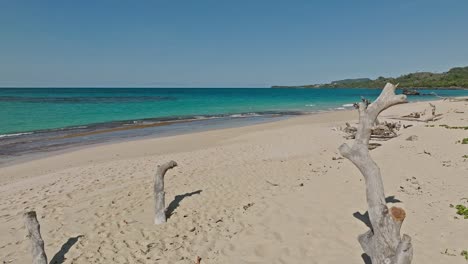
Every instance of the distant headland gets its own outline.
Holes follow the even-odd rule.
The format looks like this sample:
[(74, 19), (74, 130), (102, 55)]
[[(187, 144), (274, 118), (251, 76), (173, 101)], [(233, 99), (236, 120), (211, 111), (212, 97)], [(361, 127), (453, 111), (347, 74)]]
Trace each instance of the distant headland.
[(339, 80), (324, 84), (313, 84), (294, 86), (273, 86), (270, 88), (380, 88), (384, 87), (387, 82), (398, 83), (400, 88), (411, 88), (442, 89), (468, 89), (468, 67), (457, 67), (449, 70), (449, 71), (442, 73), (420, 72), (406, 74), (396, 78), (390, 77), (379, 77), (376, 79), (364, 78)]

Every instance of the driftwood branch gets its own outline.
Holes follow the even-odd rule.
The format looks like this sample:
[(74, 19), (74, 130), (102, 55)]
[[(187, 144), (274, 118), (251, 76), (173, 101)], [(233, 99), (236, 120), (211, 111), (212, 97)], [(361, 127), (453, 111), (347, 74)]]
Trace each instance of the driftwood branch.
[(173, 168), (178, 165), (175, 161), (171, 161), (159, 166), (158, 166), (155, 177), (154, 189), (155, 209), (155, 213), (154, 224), (161, 224), (166, 222), (166, 213), (165, 200), (164, 181), (164, 177), (166, 173), (169, 169)]
[(346, 144), (341, 145), (339, 149), (340, 153), (346, 158), (350, 160), (360, 171), (364, 177), (366, 185), (366, 192), (369, 217), (372, 227), (369, 231), (364, 234), (359, 236), (358, 240), (365, 253), (371, 258), (373, 264), (411, 264), (412, 254), (411, 240), (409, 236), (400, 237), (400, 229), (405, 216), (405, 212), (402, 208), (393, 207), (389, 209), (386, 204), (382, 177), (379, 168), (370, 155), (368, 148), (373, 126), (379, 114), (386, 109), (395, 105), (407, 102), (405, 95), (395, 95), (396, 86), (392, 84), (387, 83), (380, 95), (374, 102), (368, 105), (364, 102), (359, 103), (359, 123), (355, 137), (354, 143), (351, 147)]
[(435, 115), (427, 117), (428, 118), (422, 118), (404, 117), (388, 117), (388, 119), (399, 120), (404, 121), (408, 121), (423, 122), (427, 123), (431, 121), (435, 121), (439, 120), (443, 118), (443, 114), (435, 114)]
[(47, 258), (44, 247), (44, 242), (41, 236), (40, 231), (40, 225), (37, 219), (37, 216), (35, 211), (24, 212), (24, 219), (26, 230), (27, 228), (28, 236), (31, 240), (32, 250), (32, 264), (47, 264)]

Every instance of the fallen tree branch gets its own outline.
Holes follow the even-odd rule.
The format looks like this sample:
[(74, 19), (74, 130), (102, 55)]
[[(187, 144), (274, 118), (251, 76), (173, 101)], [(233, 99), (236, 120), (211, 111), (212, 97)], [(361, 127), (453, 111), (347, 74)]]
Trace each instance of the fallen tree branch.
[(384, 110), (395, 105), (407, 102), (405, 95), (395, 95), (396, 86), (389, 83), (386, 84), (380, 95), (373, 103), (367, 106), (364, 102), (359, 104), (359, 123), (354, 143), (351, 147), (345, 143), (338, 148), (340, 152), (343, 156), (351, 161), (360, 171), (364, 177), (366, 185), (366, 192), (369, 217), (372, 227), (369, 231), (364, 234), (360, 235), (358, 239), (364, 251), (371, 259), (373, 264), (407, 264), (411, 263), (412, 257), (412, 248), (410, 236), (400, 236), (400, 229), (406, 214), (404, 210), (396, 207), (388, 208), (386, 204), (382, 177), (380, 173), (380, 169), (371, 157), (368, 149), (373, 125), (379, 114)]
[(443, 118), (443, 114), (436, 114), (436, 115), (428, 117), (424, 119), (404, 117), (386, 117), (389, 119), (405, 121), (426, 122), (424, 123), (426, 123), (430, 121), (437, 121)]

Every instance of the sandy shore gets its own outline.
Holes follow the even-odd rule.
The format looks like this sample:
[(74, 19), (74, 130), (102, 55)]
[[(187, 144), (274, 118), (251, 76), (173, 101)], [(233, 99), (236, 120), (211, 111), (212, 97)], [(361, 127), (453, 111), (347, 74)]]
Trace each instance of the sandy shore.
[[(356, 122), (357, 111), (342, 111), (293, 118), (271, 123), (153, 139), (140, 140), (92, 147), (0, 168), (0, 260), (4, 263), (31, 263), (30, 246), (21, 217), (26, 207), (37, 210), (48, 258), (59, 263), (192, 263), (198, 255), (206, 263), (362, 263), (362, 251), (355, 237), (368, 228), (353, 216), (366, 211), (365, 191), (362, 177), (353, 165), (338, 155), (337, 147), (345, 141), (342, 132), (335, 129), (347, 122)], [(467, 130), (442, 128), (438, 125), (468, 126), (468, 103), (433, 101), (444, 118), (428, 128), (425, 123), (403, 121), (413, 127), (400, 130), (401, 135), (371, 152), (380, 167), (384, 178), (387, 196), (394, 196), (393, 201), (408, 211), (403, 231), (413, 237), (414, 263), (466, 263), (460, 252), (468, 249), (468, 221), (457, 216), (450, 204), (467, 204), (468, 164), (468, 146), (456, 142), (468, 136)], [(153, 226), (152, 183), (156, 165), (170, 160), (176, 160), (180, 165), (166, 175), (166, 200), (172, 215), (165, 225)], [(383, 113), (380, 118), (429, 109), (427, 101), (396, 106)], [(404, 140), (412, 135), (418, 135), (417, 141)]]

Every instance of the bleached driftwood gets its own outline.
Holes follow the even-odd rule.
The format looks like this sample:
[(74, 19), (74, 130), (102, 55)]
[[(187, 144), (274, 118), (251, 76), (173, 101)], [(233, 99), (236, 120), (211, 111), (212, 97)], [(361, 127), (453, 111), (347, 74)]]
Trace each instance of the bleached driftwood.
[(32, 251), (32, 264), (47, 264), (47, 258), (44, 247), (44, 242), (41, 236), (40, 231), (40, 225), (37, 219), (36, 211), (29, 211), (24, 213), (24, 219), (26, 230), (27, 228), (28, 236), (31, 241), (32, 248), (31, 253)]
[(167, 171), (168, 170), (178, 165), (175, 161), (171, 161), (159, 166), (158, 166), (155, 177), (154, 189), (155, 209), (155, 213), (154, 224), (161, 224), (166, 222), (166, 213), (165, 200), (164, 181), (164, 177)]
[[(373, 125), (371, 129), (371, 133), (370, 137), (373, 139), (390, 139), (398, 136), (399, 135), (395, 132), (401, 129), (401, 122), (396, 123), (396, 122), (393, 123), (385, 121), (382, 123), (376, 124), (376, 122), (374, 122), (374, 127)], [(352, 126), (348, 123), (346, 123), (346, 127), (342, 130), (348, 135), (344, 136), (347, 139), (354, 139), (357, 133), (357, 128)]]
[(393, 207), (389, 209), (386, 204), (382, 177), (379, 168), (370, 155), (368, 148), (372, 127), (378, 115), (384, 110), (394, 105), (408, 102), (405, 95), (395, 95), (396, 86), (388, 82), (375, 102), (367, 106), (362, 101), (359, 105), (359, 124), (354, 143), (351, 147), (346, 144), (341, 145), (339, 149), (340, 153), (354, 164), (360, 171), (364, 177), (366, 185), (366, 192), (369, 217), (372, 227), (368, 232), (359, 236), (358, 239), (364, 251), (371, 259), (373, 264), (407, 264), (411, 263), (413, 253), (411, 239), (408, 235), (400, 236), (400, 229), (405, 216), (405, 212), (402, 208)]
[(422, 119), (418, 118), (402, 117), (386, 117), (389, 119), (400, 120), (404, 121), (408, 121), (425, 122), (426, 123), (430, 121), (435, 121), (439, 120), (443, 118), (443, 114), (437, 114), (433, 116), (432, 116)]
[(405, 118), (419, 118), (426, 113), (422, 112), (413, 112), (407, 115), (401, 117)]

